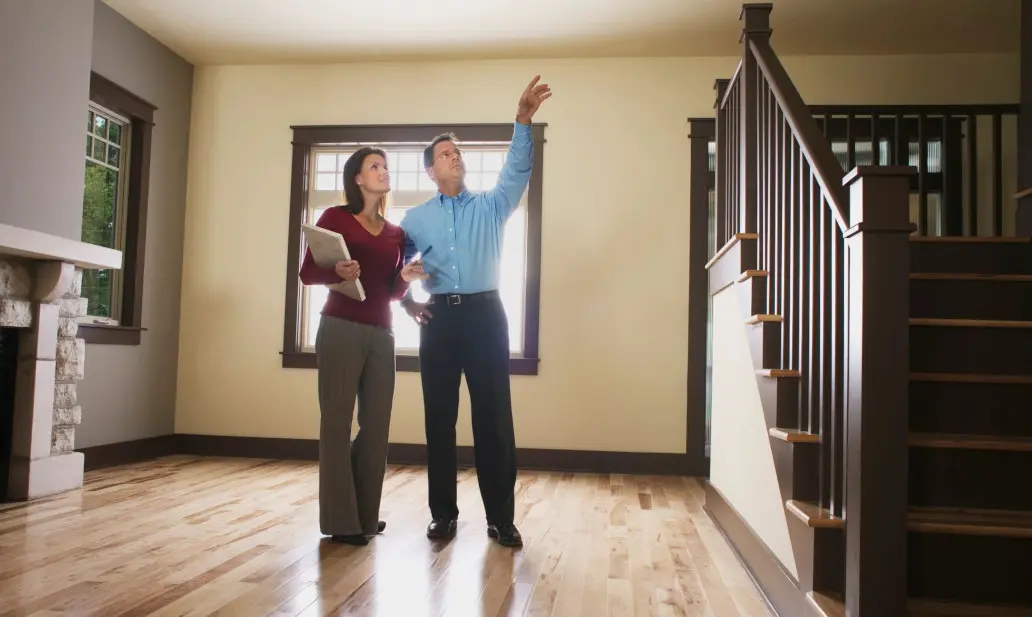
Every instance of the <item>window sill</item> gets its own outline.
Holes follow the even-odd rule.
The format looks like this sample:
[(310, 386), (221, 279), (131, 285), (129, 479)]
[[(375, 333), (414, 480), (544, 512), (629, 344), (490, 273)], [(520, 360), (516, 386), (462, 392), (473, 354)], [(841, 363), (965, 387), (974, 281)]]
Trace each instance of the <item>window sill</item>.
[(79, 324), (77, 338), (84, 339), (88, 344), (139, 346), (141, 342), (141, 332), (145, 331), (144, 328), (128, 326), (114, 326), (95, 324)]
[[(316, 354), (312, 352), (281, 352), (283, 368), (308, 369), (317, 369)], [(536, 358), (510, 357), (509, 365), (510, 375), (537, 375), (540, 360)], [(418, 355), (396, 354), (396, 371), (401, 372), (420, 372), (420, 363)]]

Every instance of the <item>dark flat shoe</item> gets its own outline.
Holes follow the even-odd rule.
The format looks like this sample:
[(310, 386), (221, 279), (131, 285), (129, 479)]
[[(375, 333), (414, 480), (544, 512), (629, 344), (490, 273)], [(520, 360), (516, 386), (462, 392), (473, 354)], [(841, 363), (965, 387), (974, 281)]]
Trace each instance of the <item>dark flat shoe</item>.
[(521, 534), (513, 523), (504, 523), (499, 525), (488, 525), (487, 530), (487, 535), (498, 542), (500, 545), (508, 547), (522, 547), (523, 545)]
[(440, 539), (449, 538), (455, 535), (457, 525), (457, 521), (453, 519), (435, 519), (428, 525), (427, 532), (427, 537), (433, 539)]

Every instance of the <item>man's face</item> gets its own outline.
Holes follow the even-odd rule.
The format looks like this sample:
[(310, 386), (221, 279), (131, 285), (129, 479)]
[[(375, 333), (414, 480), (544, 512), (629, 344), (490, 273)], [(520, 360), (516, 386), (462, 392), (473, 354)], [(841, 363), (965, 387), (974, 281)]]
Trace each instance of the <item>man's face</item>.
[(442, 141), (434, 146), (433, 154), (432, 177), (438, 184), (464, 180), (465, 168), (461, 153), (456, 144), (450, 141)]

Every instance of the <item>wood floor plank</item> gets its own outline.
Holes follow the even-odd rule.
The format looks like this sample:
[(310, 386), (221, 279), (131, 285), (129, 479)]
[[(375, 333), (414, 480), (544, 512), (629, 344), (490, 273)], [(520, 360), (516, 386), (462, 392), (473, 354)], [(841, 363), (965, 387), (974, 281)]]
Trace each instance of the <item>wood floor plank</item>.
[(475, 470), (460, 470), (457, 489), (460, 517), (458, 536), (450, 542), (431, 542), (424, 536), (428, 518), (425, 468), (392, 465), (386, 473), (381, 513), (389, 528), (362, 548), (333, 544), (318, 532), (318, 466), (309, 462), (175, 456), (87, 473), (84, 489), (28, 503), (0, 504), (0, 616), (101, 615), (115, 617), (231, 617), (351, 615), (425, 617), (597, 617), (606, 615), (700, 617), (764, 617), (760, 596), (701, 506), (701, 488), (693, 479), (615, 474), (577, 474), (566, 472), (521, 472), (517, 480), (515, 518), (525, 540), (521, 550), (502, 548), (487, 537)]

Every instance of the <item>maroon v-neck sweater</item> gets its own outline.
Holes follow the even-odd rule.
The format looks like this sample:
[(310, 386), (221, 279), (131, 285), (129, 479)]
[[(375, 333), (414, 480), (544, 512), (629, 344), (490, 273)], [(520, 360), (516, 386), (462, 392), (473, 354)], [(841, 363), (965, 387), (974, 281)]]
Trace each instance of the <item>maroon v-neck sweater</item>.
[[(374, 236), (343, 206), (328, 208), (317, 221), (316, 226), (340, 233), (347, 244), (352, 258), (359, 263), (361, 272), (359, 278), (367, 295), (365, 301), (354, 300), (338, 292), (330, 291), (321, 313), (325, 315), (369, 325), (389, 328), (392, 324), (391, 300), (400, 300), (409, 286), (399, 275), (403, 265), (404, 233), (401, 228), (385, 221), (381, 234)], [(301, 282), (307, 285), (322, 285), (336, 283), (342, 281), (333, 268), (319, 268), (307, 247), (299, 275)]]

